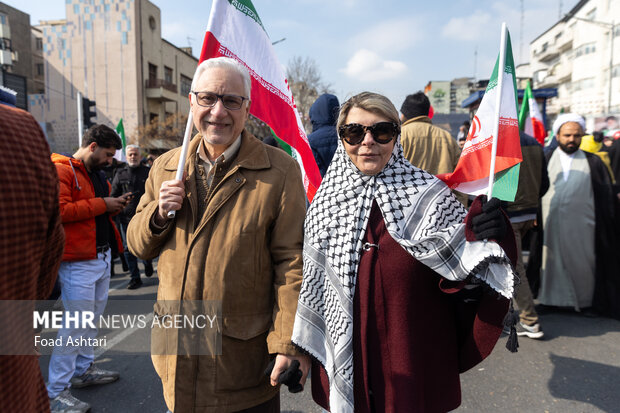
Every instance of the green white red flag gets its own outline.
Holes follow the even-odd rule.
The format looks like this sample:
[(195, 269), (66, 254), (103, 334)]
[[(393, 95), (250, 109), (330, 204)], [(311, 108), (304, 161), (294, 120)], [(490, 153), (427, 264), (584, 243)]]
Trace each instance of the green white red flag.
[(119, 136), (121, 140), (122, 144), (122, 148), (116, 151), (114, 158), (121, 162), (126, 162), (126, 155), (125, 151), (126, 147), (126, 140), (123, 122), (122, 118), (121, 118), (118, 123), (115, 130)]
[(527, 134), (534, 137), (544, 147), (545, 139), (547, 135), (543, 121), (543, 118), (533, 94), (529, 80), (525, 89), (519, 114), (519, 129), (523, 131)]
[[(502, 51), (497, 60), (486, 90), (472, 123), (458, 163), (453, 173), (438, 175), (449, 187), (463, 193), (474, 195), (485, 194), (489, 188), (490, 173), (493, 162), (493, 136), (497, 130), (497, 140), (492, 191), (492, 196), (507, 201), (513, 201), (517, 190), (520, 163), (522, 159), (517, 116), (517, 100), (515, 70), (511, 47), (510, 37), (506, 30), (504, 49), (505, 61), (501, 71), (499, 70)], [(500, 85), (498, 74), (503, 75), (501, 93), (498, 89)]]
[(300, 117), (298, 113), (282, 67), (278, 60), (270, 40), (255, 8), (250, 0), (214, 0), (199, 61), (222, 56), (233, 58), (245, 66), (251, 75), (252, 85), (250, 113), (265, 122), (273, 131), (276, 137), (290, 145), (293, 156), (300, 165), (307, 197), (311, 201), (321, 181), (321, 177), (306, 136)]

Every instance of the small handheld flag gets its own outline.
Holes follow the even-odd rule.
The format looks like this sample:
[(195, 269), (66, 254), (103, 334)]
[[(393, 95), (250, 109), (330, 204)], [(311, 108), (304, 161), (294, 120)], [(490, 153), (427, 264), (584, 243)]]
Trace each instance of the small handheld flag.
[(474, 195), (485, 194), (507, 201), (514, 201), (518, 185), (519, 165), (522, 160), (517, 115), (517, 103), (515, 69), (509, 33), (503, 23), (500, 52), (484, 96), (473, 120), (457, 166), (452, 173), (438, 175), (449, 187), (461, 192)]

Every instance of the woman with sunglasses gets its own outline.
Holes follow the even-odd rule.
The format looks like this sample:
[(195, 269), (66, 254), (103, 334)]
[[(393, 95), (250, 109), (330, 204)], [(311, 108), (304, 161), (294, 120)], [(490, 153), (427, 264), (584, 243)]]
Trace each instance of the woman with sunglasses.
[(503, 329), (503, 322), (513, 290), (513, 273), (508, 256), (493, 239), (510, 238), (509, 227), (494, 202), (488, 202), (482, 209), (479, 200), (468, 214), (444, 183), (424, 171), (412, 166), (403, 156), (399, 138), (399, 113), (388, 99), (378, 94), (364, 92), (349, 99), (341, 108), (337, 124), (340, 142), (332, 163), (308, 211), (305, 223), (304, 256), (304, 275), (294, 327), (293, 342), (313, 356), (312, 389), (314, 401), (333, 412), (444, 412), (455, 409), (460, 403), (459, 373), (472, 367), (490, 354)]

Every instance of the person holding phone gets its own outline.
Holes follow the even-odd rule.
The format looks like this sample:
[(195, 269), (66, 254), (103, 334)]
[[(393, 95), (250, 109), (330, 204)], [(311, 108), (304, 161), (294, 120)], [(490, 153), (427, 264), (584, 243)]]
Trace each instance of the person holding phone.
[[(97, 320), (107, 305), (110, 277), (111, 257), (113, 251), (123, 252), (121, 237), (112, 221), (111, 216), (121, 211), (129, 202), (128, 194), (115, 197), (110, 195), (111, 188), (101, 168), (111, 164), (115, 151), (121, 148), (121, 140), (113, 129), (100, 124), (92, 127), (84, 134), (82, 146), (70, 157), (54, 153), (51, 158), (56, 167), (59, 180), (59, 207), (66, 238), (64, 252), (58, 275), (64, 309), (68, 312), (92, 312)], [(50, 361), (47, 390), (52, 412), (63, 411), (87, 411), (90, 406), (72, 396), (69, 389), (109, 383), (118, 379), (120, 373), (101, 369), (93, 364), (94, 358), (93, 346), (56, 346)], [(57, 334), (63, 343), (68, 343), (68, 338), (76, 342), (97, 338), (97, 328), (81, 328), (73, 326), (61, 328)]]

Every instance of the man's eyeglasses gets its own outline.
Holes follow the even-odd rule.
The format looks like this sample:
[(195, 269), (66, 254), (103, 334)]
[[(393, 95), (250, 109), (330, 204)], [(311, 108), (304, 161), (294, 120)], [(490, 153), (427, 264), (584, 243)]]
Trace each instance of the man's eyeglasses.
[(366, 134), (369, 131), (376, 142), (380, 144), (386, 144), (393, 140), (400, 132), (400, 126), (393, 122), (379, 122), (370, 126), (365, 126), (360, 124), (354, 123), (343, 125), (338, 128), (339, 136), (351, 145), (355, 145), (359, 144), (363, 141)]
[(242, 96), (229, 94), (225, 94), (221, 95), (210, 92), (199, 92), (191, 91), (195, 95), (197, 104), (204, 107), (212, 107), (216, 105), (218, 99), (222, 101), (222, 103), (226, 109), (233, 110), (239, 110), (245, 100), (249, 100), (250, 99)]

